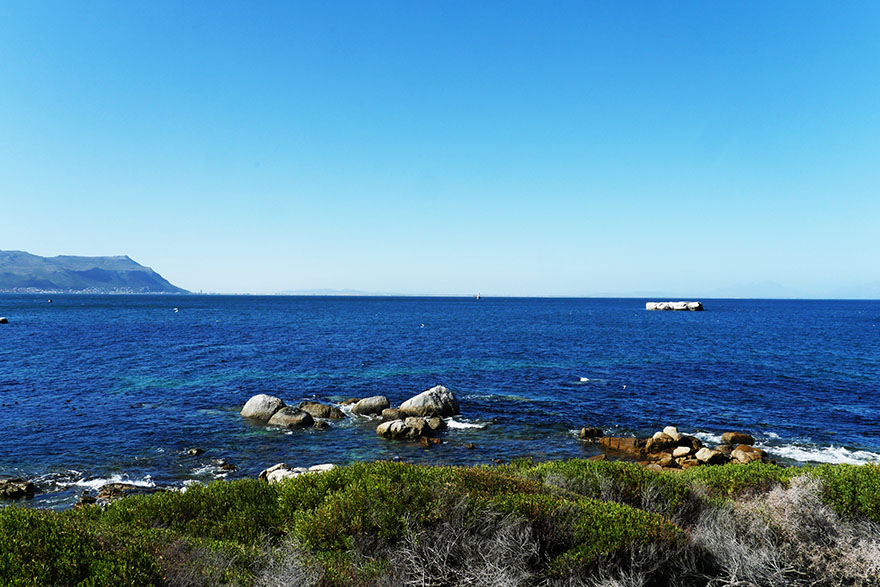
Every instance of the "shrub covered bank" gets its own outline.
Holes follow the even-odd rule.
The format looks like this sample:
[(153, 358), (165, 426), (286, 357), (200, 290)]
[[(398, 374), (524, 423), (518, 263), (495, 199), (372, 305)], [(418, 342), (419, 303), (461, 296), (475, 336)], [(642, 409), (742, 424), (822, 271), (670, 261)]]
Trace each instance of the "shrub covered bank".
[(880, 467), (839, 465), (789, 470), (766, 464), (708, 466), (673, 472), (653, 472), (633, 463), (574, 460), (543, 463), (520, 462), (494, 467), (428, 467), (389, 462), (358, 464), (294, 478), (275, 484), (245, 480), (190, 487), (185, 493), (169, 492), (121, 499), (103, 510), (93, 505), (60, 513), (15, 507), (0, 509), (0, 581), (5, 585), (546, 585), (715, 585), (743, 581), (759, 585), (880, 585)]

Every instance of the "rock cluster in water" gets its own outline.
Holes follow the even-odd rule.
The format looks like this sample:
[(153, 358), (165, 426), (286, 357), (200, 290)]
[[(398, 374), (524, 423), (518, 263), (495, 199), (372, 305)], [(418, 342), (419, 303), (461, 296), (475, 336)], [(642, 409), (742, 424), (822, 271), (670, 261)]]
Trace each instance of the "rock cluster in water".
[(325, 428), (329, 426), (325, 420), (329, 419), (342, 419), (346, 417), (343, 411), (335, 407), (311, 401), (302, 401), (296, 407), (288, 406), (279, 398), (265, 394), (259, 394), (250, 398), (245, 404), (240, 413), (244, 417), (259, 421), (267, 425), (293, 429), (310, 427), (319, 428)]
[(383, 437), (400, 440), (416, 440), (427, 446), (440, 441), (434, 437), (437, 432), (447, 427), (444, 417), (450, 417), (460, 413), (460, 407), (456, 397), (450, 390), (442, 386), (438, 385), (419, 394), (405, 401), (397, 408), (391, 408), (387, 407), (380, 412), (383, 421), (376, 429), (377, 434)]
[(620, 437), (604, 436), (599, 428), (584, 428), (579, 432), (582, 440), (597, 441), (604, 453), (636, 461), (652, 469), (684, 469), (707, 464), (748, 463), (755, 461), (770, 462), (766, 452), (754, 446), (754, 439), (750, 434), (739, 432), (725, 432), (722, 436), (722, 444), (713, 448), (707, 447), (696, 437), (679, 433), (676, 427), (668, 426), (650, 438)]
[(0, 480), (0, 499), (11, 499), (32, 498), (35, 493), (35, 486), (33, 482), (18, 478)]
[(703, 306), (701, 302), (695, 302), (679, 301), (675, 302), (670, 301), (666, 302), (646, 302), (646, 310), (677, 311), (703, 311)]

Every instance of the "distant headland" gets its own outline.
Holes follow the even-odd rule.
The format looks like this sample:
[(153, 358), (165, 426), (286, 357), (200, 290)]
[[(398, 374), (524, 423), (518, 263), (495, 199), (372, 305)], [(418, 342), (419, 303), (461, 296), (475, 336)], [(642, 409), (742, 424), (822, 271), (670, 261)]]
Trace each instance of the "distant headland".
[(0, 251), (0, 292), (34, 293), (188, 293), (187, 291), (172, 284), (150, 268), (139, 264), (127, 256), (101, 256), (97, 257), (69, 256), (42, 257), (21, 251)]

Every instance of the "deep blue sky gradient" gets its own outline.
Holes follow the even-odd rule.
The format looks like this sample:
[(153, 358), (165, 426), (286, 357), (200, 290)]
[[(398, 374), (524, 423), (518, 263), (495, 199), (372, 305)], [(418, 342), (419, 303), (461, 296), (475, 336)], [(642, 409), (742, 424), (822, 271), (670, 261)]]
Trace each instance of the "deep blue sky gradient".
[(287, 289), (340, 288), (415, 294), (568, 295), (650, 291), (699, 296), (729, 285), (772, 281), (814, 296), (880, 280), (880, 4), (872, 2), (674, 2), (379, 2), (5, 2), (0, 5), (0, 150), (1, 248), (44, 254), (128, 254), (185, 288), (204, 291), (269, 293)]

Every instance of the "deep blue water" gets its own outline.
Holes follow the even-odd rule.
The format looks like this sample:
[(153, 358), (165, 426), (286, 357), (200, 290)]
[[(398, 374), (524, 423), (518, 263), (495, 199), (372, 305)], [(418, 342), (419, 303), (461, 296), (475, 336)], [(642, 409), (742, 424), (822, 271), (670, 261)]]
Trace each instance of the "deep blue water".
[[(728, 429), (750, 431), (781, 461), (872, 461), (880, 458), (880, 301), (703, 300), (706, 312), (647, 312), (639, 299), (512, 299), (171, 296), (2, 295), (0, 311), (11, 323), (0, 326), (0, 477), (15, 475), (36, 479), (42, 493), (35, 505), (68, 505), (83, 488), (113, 477), (163, 485), (216, 478), (213, 459), (224, 458), (240, 467), (229, 477), (252, 476), (280, 460), (296, 466), (394, 457), (415, 462), (471, 464), (529, 456), (540, 459), (595, 455), (596, 449), (577, 440), (572, 430), (595, 424), (614, 434), (648, 434), (669, 424), (708, 437)], [(237, 411), (252, 394), (270, 393), (293, 403), (302, 399), (329, 401), (383, 394), (396, 404), (438, 383), (456, 391), (463, 409), (457, 423), (479, 427), (449, 429), (443, 445), (429, 449), (377, 437), (374, 421), (334, 422), (330, 430), (286, 433), (243, 421)], [(199, 457), (183, 456), (181, 450), (198, 446), (207, 451)]]

